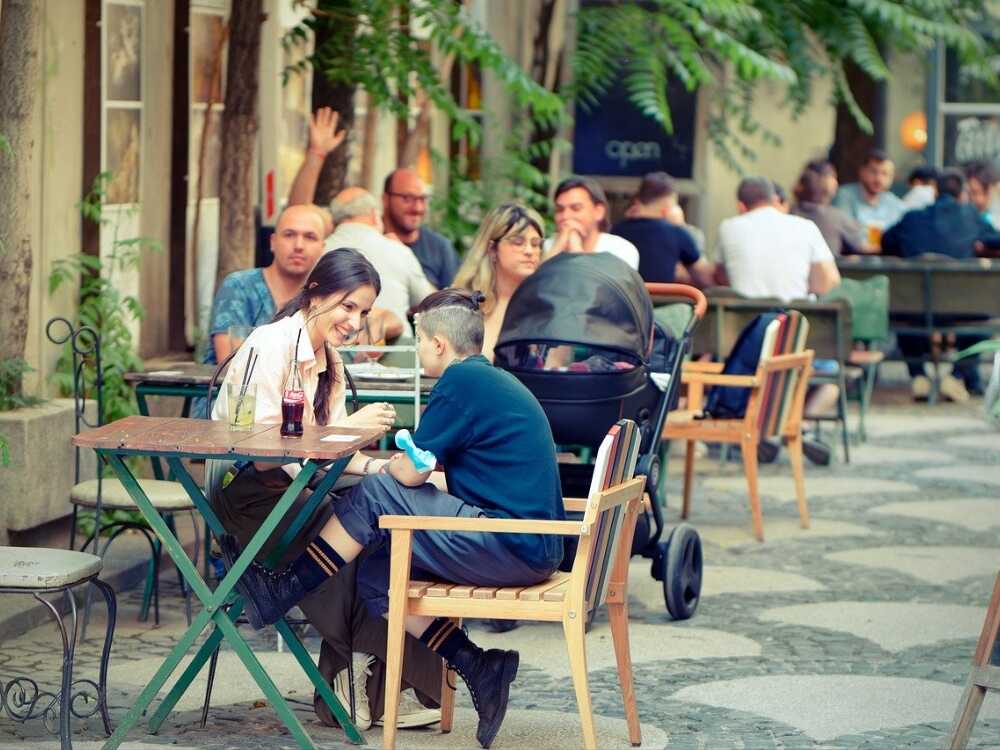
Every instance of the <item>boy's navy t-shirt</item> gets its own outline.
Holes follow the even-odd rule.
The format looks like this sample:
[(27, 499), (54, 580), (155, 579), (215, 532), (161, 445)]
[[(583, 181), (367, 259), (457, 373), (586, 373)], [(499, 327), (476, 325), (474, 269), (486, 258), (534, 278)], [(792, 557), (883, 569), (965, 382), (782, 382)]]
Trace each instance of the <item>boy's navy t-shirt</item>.
[[(513, 375), (492, 366), (484, 356), (476, 355), (450, 365), (435, 385), (414, 436), (414, 443), (420, 448), (431, 451), (444, 466), (449, 493), (481, 509), (490, 517), (556, 520), (565, 519), (553, 436), (547, 418), (535, 397)], [(523, 534), (498, 534), (497, 538), (526, 563), (542, 568), (558, 564), (563, 554), (562, 536)]]
[(689, 232), (662, 219), (646, 218), (631, 218), (619, 222), (611, 229), (611, 233), (621, 236), (633, 243), (638, 248), (640, 256), (639, 273), (644, 281), (670, 283), (674, 281), (677, 262), (688, 266), (699, 260), (700, 254)]

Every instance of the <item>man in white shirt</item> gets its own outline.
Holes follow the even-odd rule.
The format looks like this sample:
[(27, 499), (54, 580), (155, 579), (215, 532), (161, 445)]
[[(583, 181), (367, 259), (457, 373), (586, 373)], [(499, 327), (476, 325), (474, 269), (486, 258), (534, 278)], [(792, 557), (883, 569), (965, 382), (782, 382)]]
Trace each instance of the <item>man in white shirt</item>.
[(434, 290), (412, 250), (404, 244), (383, 235), (378, 202), (368, 191), (357, 187), (350, 187), (341, 191), (334, 199), (330, 207), (337, 229), (326, 239), (325, 247), (327, 251), (345, 247), (357, 249), (374, 265), (381, 279), (381, 291), (375, 304), (394, 313), (403, 323), (403, 336), (412, 337), (412, 330), (406, 314), (409, 308), (419, 303)]
[(741, 180), (737, 193), (737, 204), (740, 215), (723, 221), (719, 228), (719, 245), (720, 277), (739, 293), (748, 297), (776, 297), (784, 301), (807, 298), (811, 294), (822, 295), (840, 283), (840, 276), (832, 253), (815, 223), (805, 218), (783, 213), (773, 206), (774, 192), (772, 182), (766, 178), (752, 177)]
[(587, 253), (602, 252), (613, 254), (635, 270), (639, 268), (639, 253), (635, 245), (623, 238), (605, 231), (610, 225), (608, 214), (608, 202), (603, 190), (595, 181), (586, 178), (572, 177), (564, 180), (558, 185), (555, 194), (555, 222), (557, 234), (554, 240), (550, 239), (545, 244), (546, 258), (565, 252)]
[[(719, 229), (719, 276), (721, 281), (747, 297), (775, 297), (785, 302), (824, 294), (840, 283), (840, 275), (833, 255), (816, 224), (809, 219), (784, 213), (775, 206), (774, 182), (766, 178), (750, 177), (740, 181), (737, 193), (737, 205), (740, 215), (723, 221)], [(831, 383), (810, 388), (805, 407), (805, 418), (829, 415), (839, 399), (839, 388)], [(807, 440), (803, 448), (810, 460), (824, 465), (830, 461), (828, 448)], [(758, 451), (760, 460), (772, 460), (777, 451), (772, 446)]]

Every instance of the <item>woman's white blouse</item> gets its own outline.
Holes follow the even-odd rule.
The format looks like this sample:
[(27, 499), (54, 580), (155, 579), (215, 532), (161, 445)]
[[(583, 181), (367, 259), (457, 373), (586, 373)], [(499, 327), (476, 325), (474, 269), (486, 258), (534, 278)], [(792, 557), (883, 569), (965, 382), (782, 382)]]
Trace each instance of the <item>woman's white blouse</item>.
[[(256, 400), (254, 422), (259, 423), (278, 423), (282, 421), (281, 406), (283, 389), (288, 377), (294, 347), (300, 331), (297, 360), (305, 392), (304, 424), (317, 425), (313, 410), (314, 398), (320, 374), (327, 369), (327, 360), (317, 361), (301, 311), (275, 322), (255, 328), (243, 343), (229, 365), (224, 381), (212, 411), (212, 420), (226, 420), (229, 409), (227, 383), (241, 384), (252, 347), (257, 358), (249, 381), (256, 386)], [(347, 416), (345, 405), (345, 378), (343, 362), (336, 350), (331, 349), (334, 372), (329, 399), (329, 415), (325, 426), (331, 426), (344, 422)], [(299, 464), (284, 464), (283, 469), (294, 478), (300, 469)]]

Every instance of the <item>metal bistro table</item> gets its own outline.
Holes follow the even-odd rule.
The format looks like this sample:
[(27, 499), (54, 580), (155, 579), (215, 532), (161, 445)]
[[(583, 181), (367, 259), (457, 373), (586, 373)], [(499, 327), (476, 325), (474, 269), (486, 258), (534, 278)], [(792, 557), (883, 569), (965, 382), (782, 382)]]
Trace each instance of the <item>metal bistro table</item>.
[[(321, 428), (306, 426), (302, 439), (283, 439), (277, 424), (256, 425), (247, 432), (230, 431), (223, 421), (132, 416), (73, 437), (75, 445), (93, 449), (110, 465), (174, 561), (189, 586), (204, 606), (130, 709), (103, 748), (113, 750), (122, 745), (129, 731), (136, 725), (206, 625), (214, 623), (214, 629), (149, 721), (149, 732), (155, 733), (223, 638), (228, 641), (301, 748), (315, 748), (313, 742), (233, 622), (243, 610), (243, 601), (233, 587), (321, 465), (329, 469), (266, 561), (272, 565), (292, 541), (358, 449), (378, 439), (384, 431), (378, 428)], [(213, 533), (220, 535), (225, 531), (203, 493), (184, 466), (183, 458), (250, 460), (285, 463), (303, 460), (302, 469), (214, 592), (208, 587), (178, 540), (149, 501), (123, 459), (128, 456), (162, 457), (185, 488)], [(352, 742), (360, 745), (364, 740), (294, 632), (283, 619), (274, 625)], [(233, 605), (227, 609), (223, 606), (229, 599)]]
[[(215, 370), (215, 366), (191, 362), (176, 362), (155, 370), (130, 372), (125, 373), (124, 380), (134, 385), (139, 413), (144, 416), (149, 416), (147, 397), (152, 396), (178, 397), (183, 399), (181, 417), (189, 417), (194, 399), (207, 396), (207, 389)], [(151, 460), (154, 478), (161, 480), (165, 478), (159, 459)]]

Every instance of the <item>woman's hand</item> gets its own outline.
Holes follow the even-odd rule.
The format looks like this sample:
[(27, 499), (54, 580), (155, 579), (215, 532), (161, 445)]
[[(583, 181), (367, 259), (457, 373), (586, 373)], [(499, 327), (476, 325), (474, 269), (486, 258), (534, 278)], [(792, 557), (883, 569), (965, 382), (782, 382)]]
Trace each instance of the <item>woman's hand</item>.
[(367, 405), (350, 415), (346, 421), (351, 426), (373, 426), (389, 428), (394, 424), (396, 415), (394, 407), (390, 404), (382, 402)]

